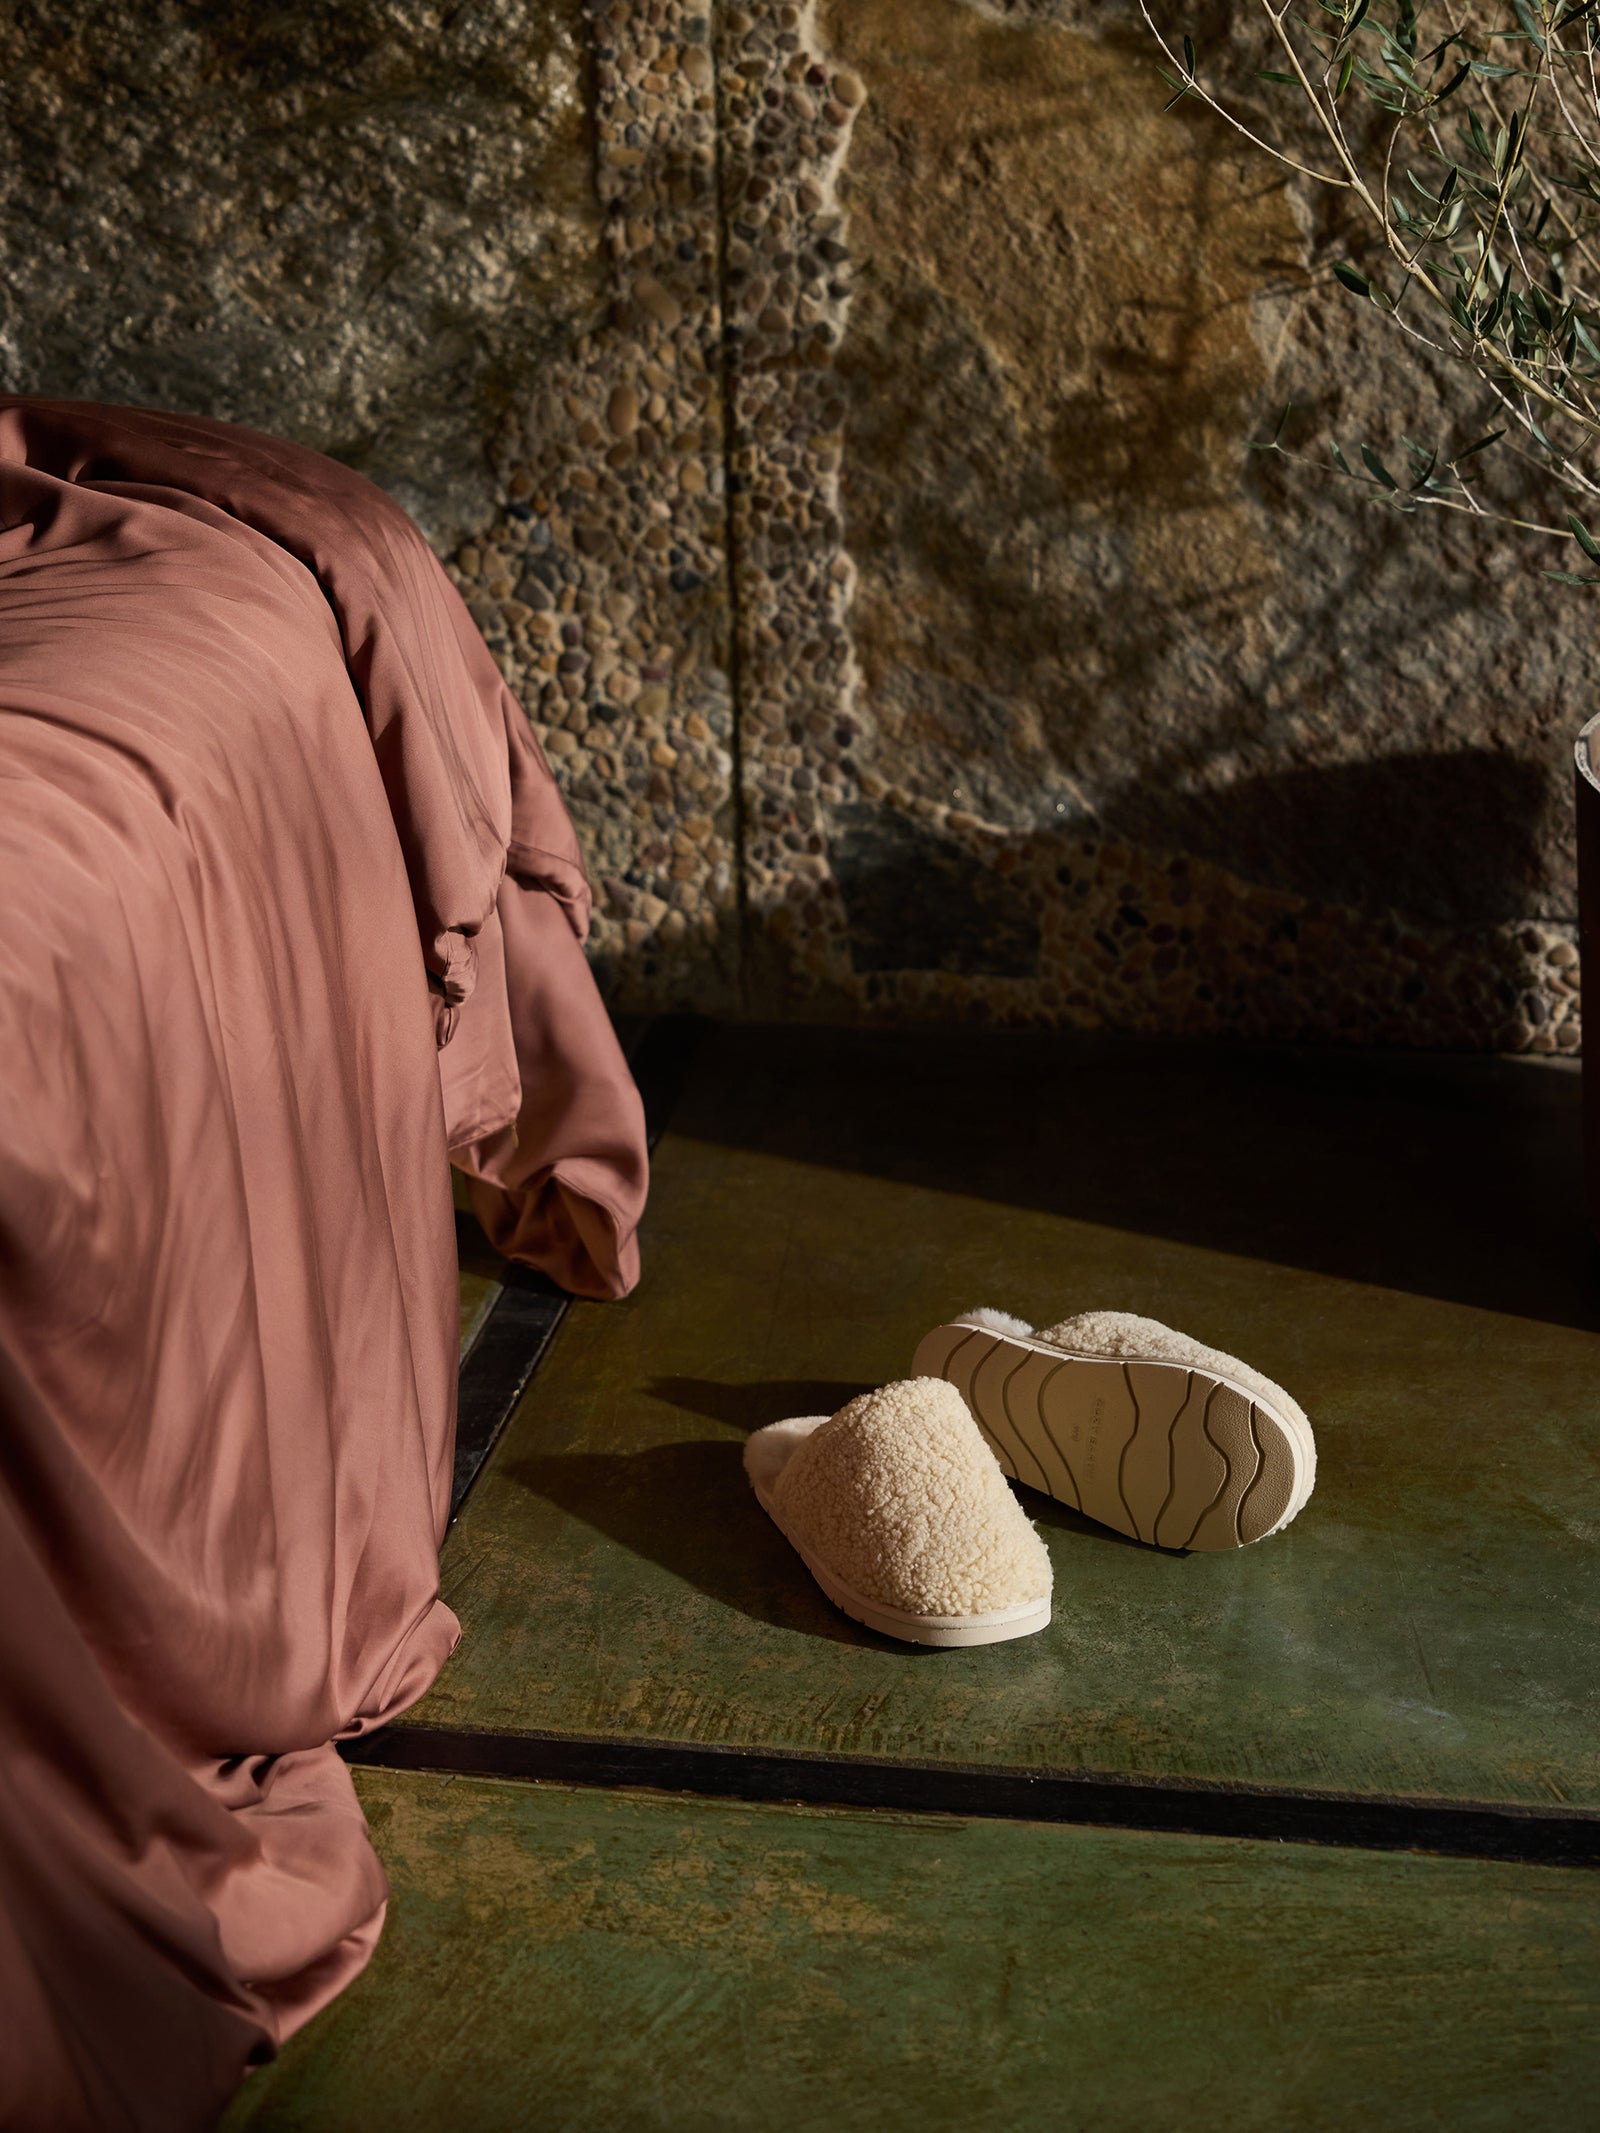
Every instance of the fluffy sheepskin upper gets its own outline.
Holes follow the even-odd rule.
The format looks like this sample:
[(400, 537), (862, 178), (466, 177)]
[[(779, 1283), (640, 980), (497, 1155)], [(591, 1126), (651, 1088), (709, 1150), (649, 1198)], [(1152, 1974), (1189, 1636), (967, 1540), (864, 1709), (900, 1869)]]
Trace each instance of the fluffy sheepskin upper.
[(1235, 1382), (1261, 1399), (1306, 1423), (1305, 1413), (1286, 1391), (1259, 1371), (1235, 1357), (1144, 1316), (1125, 1312), (1093, 1311), (1070, 1318), (1031, 1336), (1036, 1340), (1080, 1354), (1140, 1358), (1206, 1369)]
[(981, 1614), (1044, 1599), (1051, 1590), (1051, 1562), (958, 1391), (944, 1380), (918, 1377), (854, 1398), (802, 1443), (777, 1477), (773, 1500), (796, 1537), (860, 1595), (905, 1612), (943, 1616)]
[(1132, 1313), (1100, 1310), (1078, 1314), (1049, 1328), (1035, 1331), (1025, 1320), (990, 1306), (980, 1306), (964, 1312), (949, 1323), (964, 1324), (1020, 1339), (1029, 1339), (1084, 1356), (1101, 1356), (1169, 1362), (1211, 1371), (1236, 1383), (1310, 1426), (1303, 1409), (1280, 1385), (1241, 1360), (1151, 1318)]

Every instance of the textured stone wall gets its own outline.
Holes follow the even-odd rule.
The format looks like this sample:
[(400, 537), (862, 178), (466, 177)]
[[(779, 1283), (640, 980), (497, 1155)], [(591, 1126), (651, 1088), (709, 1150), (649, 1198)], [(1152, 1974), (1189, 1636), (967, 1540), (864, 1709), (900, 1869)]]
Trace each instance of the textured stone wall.
[(595, 124), (594, 188), (603, 211), (607, 303), (600, 324), (536, 382), (496, 444), (496, 466), (506, 504), (483, 540), (466, 544), (454, 559), (462, 589), (527, 708), (574, 810), (597, 891), (592, 950), (607, 982), (628, 1006), (683, 1001), (727, 1011), (740, 1002), (738, 807), (728, 540), (728, 392), (719, 310), (721, 243), (712, 25), (705, 7), (658, 1), (589, 9)]
[(1600, 677), (1585, 606), (1544, 582), (1531, 558), (1469, 528), (1406, 525), (1245, 454), (1291, 393), (1303, 436), (1374, 434), (1396, 409), (1414, 435), (1450, 416), (1434, 385), (1407, 377), (1376, 318), (1307, 284), (1348, 241), (1311, 200), (1163, 90), (1131, 11), (1108, 0), (827, 0), (819, 7), (695, 0), (501, 0), (468, 9), (134, 6), (104, 18), (69, 0), (1, 26), (0, 373), (8, 386), (191, 405), (299, 435), (363, 466), (405, 498), (438, 540), (568, 790), (598, 885), (595, 959), (619, 1001), (784, 1015), (926, 1017), (1560, 1050), (1577, 1048), (1569, 745)]
[(0, 10), (0, 386), (198, 410), (293, 436), (352, 463), (392, 489), (442, 542), (479, 523), (494, 501), (483, 441), (547, 359), (568, 344), (601, 300), (600, 213), (592, 183), (583, 32), (578, 0), (476, 0), (464, 8), (430, 0), (203, 0), (19, 1)]
[(1304, 288), (1337, 235), (1262, 162), (1189, 107), (1167, 115), (1142, 30), (1086, 8), (979, 9), (954, 0), (831, 0), (823, 35), (869, 89), (841, 187), (862, 277), (838, 367), (845, 403), (844, 519), (856, 573), (860, 801), (832, 826), (830, 845), (852, 945), (840, 990), (879, 1008), (1397, 1041), (1574, 1047), (1570, 742), (1597, 675), (1587, 611), (1539, 578), (1536, 560), (1363, 509), (1350, 495), (1272, 480), (1243, 450), (1293, 393), (1298, 435), (1368, 430), (1391, 403), (1426, 429), (1433, 394), (1390, 372), (1392, 350), (1354, 305)]

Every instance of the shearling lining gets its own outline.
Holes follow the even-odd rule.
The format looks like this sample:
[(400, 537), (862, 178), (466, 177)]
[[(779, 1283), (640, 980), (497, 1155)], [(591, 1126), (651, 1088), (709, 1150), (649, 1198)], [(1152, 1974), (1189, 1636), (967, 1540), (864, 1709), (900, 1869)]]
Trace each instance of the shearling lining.
[(1031, 1337), (1033, 1330), (1027, 1321), (995, 1308), (984, 1306), (964, 1312), (950, 1322), (1017, 1338)]

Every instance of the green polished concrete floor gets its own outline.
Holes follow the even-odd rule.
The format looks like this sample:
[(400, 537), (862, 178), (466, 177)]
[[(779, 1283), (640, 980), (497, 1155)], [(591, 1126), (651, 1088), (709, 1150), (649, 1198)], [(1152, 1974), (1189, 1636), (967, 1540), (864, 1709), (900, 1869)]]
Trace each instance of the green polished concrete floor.
[(1600, 1916), (1589, 1877), (1569, 1870), (1019, 1823), (800, 1809), (363, 1771), (362, 1797), (398, 1892), (394, 1918), (370, 1972), (272, 2069), (250, 2079), (233, 2128), (582, 2133), (748, 2133), (764, 2128), (949, 2133), (1214, 2127), (1253, 2133), (1440, 2128), (1447, 2133), (1592, 2124), (1600, 2066)]
[[(466, 1632), (438, 1687), (378, 1751), (459, 1770), (546, 1771), (553, 1748), (595, 1762), (589, 1788), (367, 1769), (358, 1776), (397, 1893), (390, 1931), (366, 1980), (246, 2090), (236, 2125), (639, 2128), (1295, 2126), (1589, 2127), (1600, 2064), (1600, 1878), (1587, 1868), (1266, 1842), (1285, 1803), (1343, 1802), (1380, 1817), (1502, 1809), (1511, 1827), (1600, 1816), (1594, 1637), (1600, 1618), (1600, 1292), (1577, 1201), (1576, 1084), (1569, 1072), (1508, 1062), (1189, 1051), (1134, 1043), (737, 1030), (709, 1039), (658, 1150), (642, 1288), (621, 1306), (574, 1305), (445, 1547), (444, 1589)], [(1047, 1321), (1100, 1303), (1149, 1312), (1245, 1355), (1300, 1395), (1319, 1431), (1319, 1491), (1290, 1531), (1236, 1556), (1180, 1557), (1138, 1547), (1025, 1493), (1056, 1562), (1056, 1624), (1043, 1636), (977, 1652), (896, 1647), (833, 1613), (747, 1495), (738, 1450), (748, 1429), (902, 1373), (927, 1326), (978, 1301)], [(1015, 1813), (1016, 1788), (1088, 1780), (1131, 1800), (1171, 1786), (1227, 1796), (1239, 1837), (1050, 1826)], [(785, 1767), (828, 1798), (893, 1800), (898, 1778), (961, 1786), (961, 1816), (781, 1805)], [(604, 1790), (607, 1752), (635, 1785), (709, 1750), (723, 1791), (767, 1773), (743, 1802)], [(487, 1265), (463, 1278), (463, 1327), (494, 1300)]]

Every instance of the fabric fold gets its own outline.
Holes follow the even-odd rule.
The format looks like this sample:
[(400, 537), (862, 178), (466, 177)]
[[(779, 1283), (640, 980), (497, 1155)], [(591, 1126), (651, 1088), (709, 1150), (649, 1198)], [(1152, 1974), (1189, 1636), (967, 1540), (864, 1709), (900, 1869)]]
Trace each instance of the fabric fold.
[(422, 535), (380, 491), (314, 454), (222, 425), (135, 411), (0, 399), (0, 1357), (0, 2126), (23, 2133), (124, 2126), (173, 2133), (209, 2125), (249, 2061), (268, 2053), (360, 1969), (380, 1929), (386, 1889), (335, 1741), (384, 1722), (426, 1690), (459, 1632), (437, 1586), (452, 1461), (459, 1320), (448, 1152), (471, 1168), (495, 1240), (582, 1295), (621, 1295), (633, 1282), (646, 1167), (640, 1106), (578, 944), (588, 900), (571, 825), (524, 719)]

